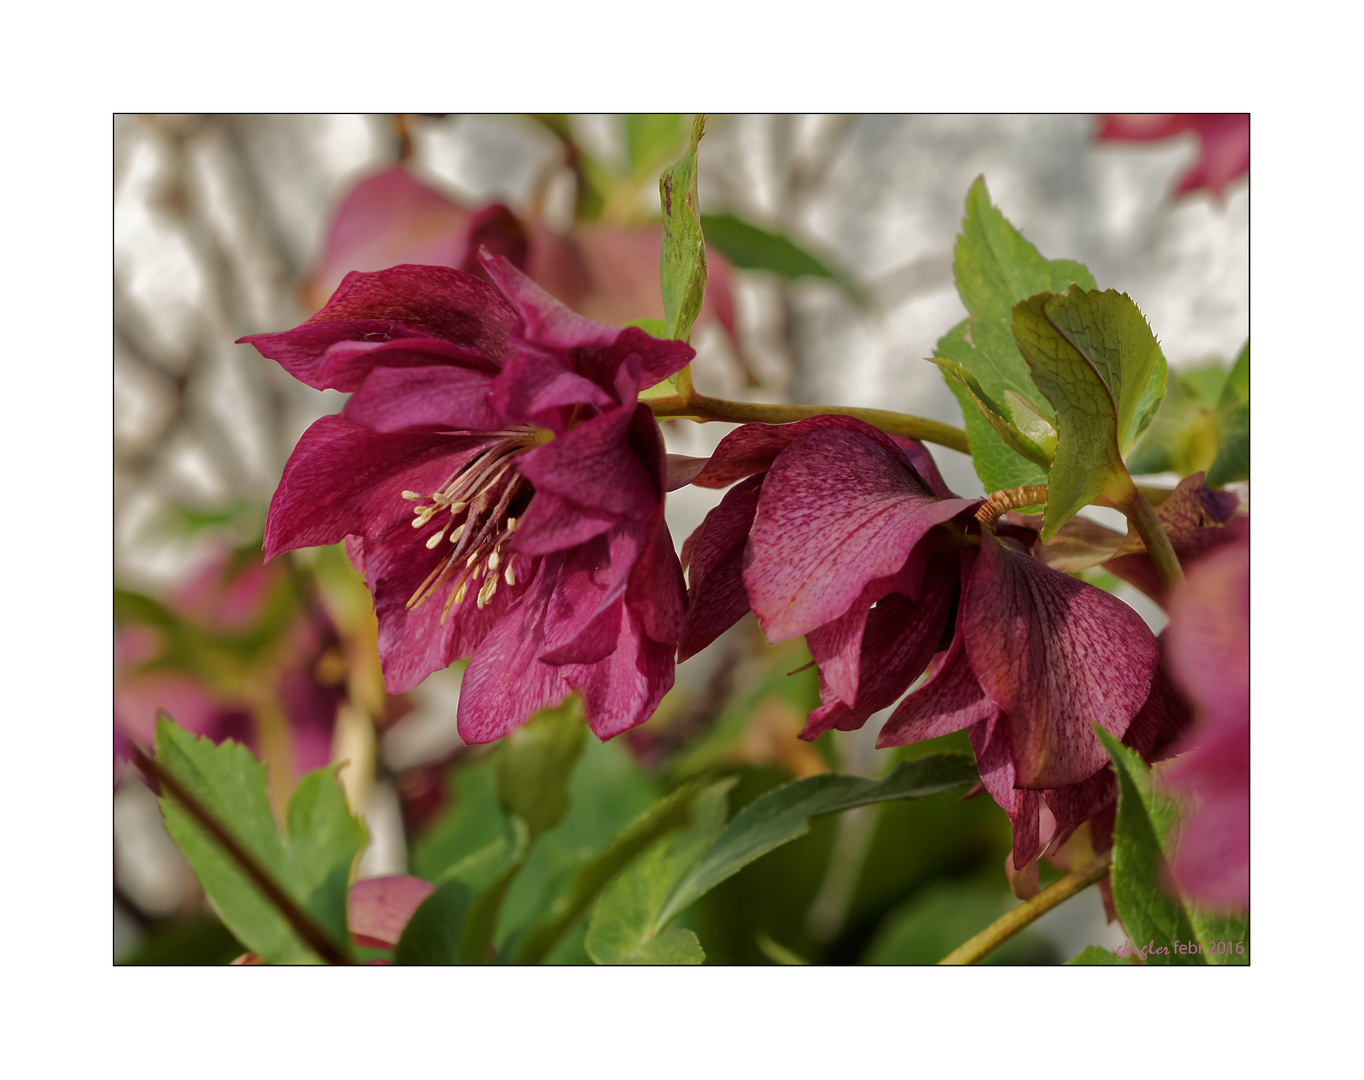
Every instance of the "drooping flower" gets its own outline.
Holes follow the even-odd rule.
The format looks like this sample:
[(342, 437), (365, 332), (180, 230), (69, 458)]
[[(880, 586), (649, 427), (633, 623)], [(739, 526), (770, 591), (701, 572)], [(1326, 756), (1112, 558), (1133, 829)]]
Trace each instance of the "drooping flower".
[(683, 367), (694, 354), (687, 345), (586, 320), (557, 302), (501, 257), (483, 256), (482, 264), (495, 286), (463, 271), (433, 266), (399, 266), (375, 273), (351, 273), (322, 311), (292, 331), (243, 338), (309, 385), (354, 392), (340, 415), (320, 418), (295, 446), (271, 505), (265, 539), (267, 555), (342, 540), (374, 596), (385, 682), (391, 692), (406, 690), (459, 658), (470, 657), (459, 703), (459, 730), (466, 742), (493, 741), (578, 689), (593, 730), (604, 739), (646, 720), (673, 681), (673, 653), (682, 628), (682, 576), (663, 517), (665, 458), (658, 426), (637, 392)]
[(1168, 665), (1196, 710), (1196, 725), (1178, 749), (1185, 753), (1162, 775), (1165, 786), (1191, 794), (1195, 809), (1182, 824), (1171, 872), (1182, 890), (1201, 903), (1224, 909), (1246, 909), (1249, 904), (1249, 542), (1244, 537), (1205, 556), (1190, 568), (1183, 584), (1173, 594), (1165, 640)]
[(1228, 183), (1249, 171), (1250, 119), (1248, 114), (1116, 114), (1103, 116), (1098, 136), (1100, 140), (1125, 141), (1148, 141), (1173, 137), (1186, 132), (1194, 132), (1200, 143), (1199, 159), (1180, 180), (1176, 192), (1183, 194), (1205, 187), (1220, 197)]
[[(1015, 829), (1014, 866), (1033, 862), (1045, 843), (1068, 834), (1105, 800), (1107, 758), (1091, 724), (1123, 738), (1147, 709), (1138, 731), (1156, 733), (1163, 697), (1157, 684), (1158, 649), (1154, 636), (1134, 610), (1101, 590), (1052, 569), (1031, 554), (1035, 530), (975, 519), (983, 501), (956, 498), (946, 488), (922, 448), (845, 417), (821, 417), (778, 429), (751, 425), (728, 436), (694, 482), (720, 484), (744, 477), (687, 543), (691, 603), (683, 652), (698, 649), (741, 615), (746, 600), (771, 641), (803, 634), (820, 669), (822, 705), (811, 713), (802, 737), (811, 739), (832, 728), (851, 731), (897, 700), (937, 660), (926, 683), (903, 700), (881, 732), (878, 746), (901, 745), (967, 728), (986, 789), (1009, 814)], [(1039, 795), (1054, 803), (1055, 835), (1039, 836)]]

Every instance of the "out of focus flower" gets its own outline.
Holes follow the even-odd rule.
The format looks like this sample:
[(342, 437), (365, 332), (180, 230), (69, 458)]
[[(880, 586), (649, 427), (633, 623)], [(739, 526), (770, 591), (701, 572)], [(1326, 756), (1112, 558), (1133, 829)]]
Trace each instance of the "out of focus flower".
[(116, 636), (115, 749), (118, 761), (128, 758), (128, 740), (151, 745), (158, 711), (165, 709), (182, 728), (218, 742), (231, 738), (263, 754), (291, 782), (330, 761), (337, 711), (346, 701), (339, 639), (328, 615), (318, 604), (301, 600), (281, 567), (261, 567), (258, 554), (236, 551), (216, 556), (164, 605), (134, 594), (120, 595), (121, 622)]
[(502, 257), (484, 256), (481, 265), (495, 285), (463, 271), (434, 266), (398, 266), (375, 274), (351, 273), (320, 313), (292, 331), (243, 338), (309, 385), (354, 392), (340, 415), (321, 418), (303, 435), (288, 462), (270, 508), (265, 537), (267, 555), (342, 540), (374, 596), (385, 682), (390, 692), (404, 691), (459, 658), (470, 657), (459, 699), (459, 731), (465, 742), (492, 742), (578, 689), (594, 732), (604, 740), (646, 720), (673, 682), (673, 655), (682, 630), (682, 576), (663, 517), (664, 451), (657, 423), (637, 392), (682, 368), (694, 354), (688, 345), (594, 322), (569, 311)]
[(1201, 142), (1199, 160), (1180, 180), (1176, 191), (1181, 194), (1205, 188), (1220, 196), (1228, 184), (1249, 171), (1250, 139), (1250, 114), (1114, 114), (1102, 116), (1098, 139), (1115, 141), (1146, 141), (1170, 138), (1186, 132), (1193, 132)]
[(1182, 824), (1172, 870), (1180, 889), (1198, 902), (1221, 909), (1246, 909), (1249, 904), (1249, 545), (1247, 537), (1208, 554), (1189, 570), (1185, 581), (1172, 597), (1165, 641), (1170, 669), (1196, 710), (1196, 725), (1179, 749), (1185, 753), (1162, 776), (1166, 786), (1189, 795), (1195, 808)]
[[(311, 311), (321, 308), (349, 271), (378, 271), (400, 264), (442, 265), (481, 274), (477, 256), (481, 247), (504, 257), (562, 303), (590, 319), (615, 325), (665, 315), (657, 279), (663, 231), (657, 222), (633, 227), (576, 223), (568, 233), (555, 233), (533, 218), (519, 216), (500, 203), (469, 210), (416, 178), (401, 164), (361, 180), (344, 197), (331, 221), (324, 249), (305, 286), (305, 302)], [(713, 319), (734, 339), (735, 321), (728, 262), (712, 248), (707, 249), (709, 277), (701, 321)]]

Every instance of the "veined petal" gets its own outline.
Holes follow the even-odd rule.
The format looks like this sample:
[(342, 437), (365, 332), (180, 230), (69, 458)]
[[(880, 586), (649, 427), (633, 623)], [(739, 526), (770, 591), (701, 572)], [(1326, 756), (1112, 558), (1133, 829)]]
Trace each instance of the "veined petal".
[(1008, 716), (998, 715), (970, 726), (968, 733), (983, 784), (993, 799), (1008, 814), (1014, 837), (1012, 856), (1014, 869), (1020, 870), (1036, 859), (1041, 850), (1038, 792), (1016, 788), (1016, 779), (1008, 730), (1009, 720)]
[(378, 431), (390, 431), (419, 426), (478, 431), (499, 429), (501, 421), (486, 400), (493, 379), (485, 372), (446, 366), (408, 368), (376, 367), (341, 411), (344, 418)]
[(687, 565), (688, 582), (686, 627), (678, 651), (678, 661), (685, 660), (709, 645), (751, 609), (743, 580), (743, 555), (764, 479), (760, 475), (747, 478), (727, 492), (719, 505), (709, 512), (684, 549)]
[(547, 491), (537, 491), (527, 511), (520, 521), (510, 545), (511, 551), (528, 555), (545, 555), (581, 544), (609, 530), (620, 522), (620, 515), (590, 507)]
[(1056, 571), (1011, 545), (1012, 541), (984, 533), (980, 553), (965, 591), (963, 607), (969, 663), (986, 694), (1007, 714), (1018, 785), (1029, 788), (1055, 788), (1083, 781), (1108, 762), (1108, 756), (1090, 728), (1096, 722), (1120, 739), (1148, 697), (1159, 654), (1154, 637), (1138, 613), (1106, 592)]
[(335, 415), (318, 419), (303, 435), (290, 457), (270, 506), (265, 533), (265, 548), (268, 558), (295, 548), (337, 543), (350, 534), (376, 537), (412, 514), (411, 504), (402, 498), (403, 490), (437, 490), (439, 485), (473, 455), (497, 439), (493, 436), (416, 432), (377, 432)]
[(623, 605), (618, 639), (612, 652), (598, 663), (590, 665), (564, 666), (563, 670), (575, 688), (581, 692), (589, 725), (595, 734), (604, 741), (640, 724), (650, 717), (673, 684), (675, 675), (674, 646), (657, 642), (646, 633), (642, 621), (629, 605)]
[(632, 568), (644, 544), (643, 529), (637, 522), (626, 522), (605, 534), (565, 551), (559, 561), (558, 582), (547, 606), (543, 629), (545, 646), (539, 657), (548, 664), (594, 663), (602, 659), (615, 645), (619, 632), (620, 615), (616, 609), (622, 605)]
[(561, 436), (567, 431), (570, 416), (575, 406), (586, 405), (598, 410), (607, 410), (619, 404), (605, 389), (573, 370), (564, 359), (532, 345), (518, 344), (516, 351), (507, 361), (501, 374), (493, 382), (492, 401), (500, 414), (515, 422), (534, 423), (551, 429)]
[(979, 506), (980, 500), (940, 499), (933, 495), (899, 450), (855, 432), (827, 428), (810, 434), (784, 450), (767, 475), (749, 542), (744, 578), (754, 610), (770, 641), (778, 642), (807, 632), (844, 614), (872, 580), (898, 573), (914, 547), (932, 527)]
[(539, 492), (549, 492), (606, 513), (640, 519), (649, 517), (662, 500), (658, 482), (639, 455), (631, 447), (630, 434), (637, 406), (632, 402), (583, 422), (563, 436), (534, 449), (521, 458), (521, 471)]
[(751, 423), (732, 431), (721, 440), (704, 468), (690, 481), (700, 487), (721, 488), (747, 476), (767, 471), (781, 452), (798, 440), (811, 433), (832, 428), (860, 433), (879, 443), (892, 452), (899, 450), (899, 445), (889, 436), (861, 420), (836, 414), (823, 414), (787, 424), (775, 425)]
[(672, 646), (681, 640), (685, 625), (685, 586), (680, 565), (661, 507), (654, 518), (645, 528), (646, 543), (631, 569), (625, 601), (637, 617), (646, 634), (654, 641)]

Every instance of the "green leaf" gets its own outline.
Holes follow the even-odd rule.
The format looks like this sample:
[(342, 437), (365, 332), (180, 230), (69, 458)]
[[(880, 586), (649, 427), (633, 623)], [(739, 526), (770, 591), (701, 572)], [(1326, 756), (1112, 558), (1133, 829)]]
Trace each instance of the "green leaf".
[(704, 241), (700, 219), (697, 183), (697, 148), (704, 131), (705, 116), (698, 113), (694, 119), (689, 149), (678, 161), (663, 172), (659, 182), (664, 234), (660, 262), (660, 275), (667, 339), (689, 341), (691, 328), (701, 309), (707, 280), (707, 267)]
[(896, 799), (920, 798), (944, 792), (978, 778), (973, 758), (960, 754), (938, 754), (900, 763), (888, 776), (878, 781), (855, 776), (825, 774), (794, 781), (761, 796), (736, 815), (693, 870), (673, 890), (655, 925), (660, 927), (721, 882), (766, 853), (809, 832), (810, 817)]
[(1079, 954), (1066, 962), (1066, 966), (1103, 966), (1124, 965), (1130, 962), (1120, 957), (1113, 951), (1090, 945)]
[(468, 883), (458, 878), (452, 878), (439, 884), (433, 893), (426, 898), (412, 915), (393, 951), (393, 962), (397, 965), (465, 964), (464, 928), (474, 901), (474, 892)]
[(934, 362), (941, 368), (950, 388), (956, 393), (958, 388), (963, 389), (979, 412), (1011, 450), (1044, 469), (1049, 468), (1054, 457), (1057, 433), (1049, 421), (1012, 391), (1005, 391), (1014, 409), (994, 401), (969, 371), (958, 362), (944, 358), (936, 358)]
[(1204, 964), (1202, 954), (1177, 952), (1177, 945), (1197, 941), (1190, 912), (1182, 900), (1166, 892), (1163, 882), (1169, 878), (1165, 844), (1177, 819), (1175, 803), (1154, 794), (1150, 771), (1136, 752), (1129, 749), (1096, 725), (1096, 732), (1111, 757), (1119, 783), (1119, 799), (1115, 825), (1111, 884), (1115, 908), (1135, 949), (1147, 949), (1146, 964)]
[[(1101, 494), (1120, 499), (1131, 487), (1122, 457), (1150, 418), (1164, 390), (1165, 367), (1158, 343), (1141, 313), (1128, 296), (1109, 289), (1102, 292), (1072, 288), (1063, 294), (1041, 293), (1015, 305), (1012, 331), (1037, 387), (1056, 409), (1058, 442), (1048, 481), (1048, 497), (1041, 538), (1048, 541), (1077, 511)], [(1159, 394), (1148, 388), (1158, 382)]]
[(1126, 461), (1128, 472), (1133, 475), (1173, 472), (1185, 476), (1208, 469), (1216, 455), (1218, 439), (1216, 407), (1219, 395), (1227, 379), (1228, 369), (1222, 364), (1212, 364), (1172, 373), (1169, 380), (1169, 391), (1149, 428)]
[(684, 830), (663, 836), (616, 877), (595, 903), (585, 942), (587, 953), (597, 964), (700, 963), (705, 957), (693, 933), (676, 928), (664, 932), (656, 920), (671, 893), (684, 875), (689, 873), (722, 830), (727, 814), (727, 795), (738, 779), (732, 776), (707, 787), (694, 801), (691, 824)]
[(1250, 347), (1248, 341), (1237, 359), (1224, 385), (1217, 407), (1218, 446), (1216, 458), (1208, 470), (1204, 481), (1211, 486), (1219, 486), (1232, 482), (1249, 479), (1250, 472), (1249, 417), (1250, 382), (1249, 377)]
[[(224, 826), (273, 881), (340, 947), (347, 941), (346, 898), (351, 868), (368, 839), (364, 826), (351, 814), (333, 768), (316, 769), (300, 780), (287, 811), (287, 834), (281, 838), (269, 806), (264, 766), (244, 747), (229, 741), (218, 745), (185, 732), (162, 713), (156, 728), (156, 759), (214, 819)], [(235, 860), (174, 798), (166, 794), (160, 801), (165, 828), (220, 911), (224, 924), (240, 942), (268, 963), (317, 963), (318, 957)]]
[(561, 821), (569, 805), (568, 786), (576, 763), (583, 750), (587, 732), (575, 697), (560, 708), (542, 712), (509, 736), (496, 757), (495, 775), (498, 798), (506, 812), (522, 819), (528, 827), (531, 841)]
[[(1071, 260), (1047, 260), (991, 204), (983, 177), (975, 181), (966, 200), (966, 212), (954, 252), (954, 274), (959, 294), (971, 317), (939, 341), (936, 356), (952, 360), (975, 378), (985, 398), (1004, 405), (1010, 390), (1048, 424), (1054, 420), (1052, 409), (1040, 394), (1010, 332), (1013, 306), (1040, 291), (1062, 291), (1072, 283), (1093, 289), (1095, 280), (1084, 265)], [(977, 472), (988, 492), (1045, 482), (1045, 472), (1033, 462), (1019, 461), (1015, 452), (981, 413), (964, 386), (949, 379), (948, 384), (961, 404)]]
[(536, 964), (545, 959), (564, 935), (588, 910), (594, 900), (614, 877), (658, 838), (671, 831), (686, 826), (691, 820), (692, 806), (705, 786), (694, 781), (679, 788), (655, 802), (623, 829), (609, 845), (583, 866), (576, 874), (568, 891), (556, 899), (542, 919), (524, 935), (518, 955), (521, 964)]
[[(864, 962), (870, 964), (935, 964), (955, 948), (1017, 905), (1006, 889), (996, 890), (974, 881), (938, 881), (919, 891), (911, 901), (899, 907), (886, 918), (866, 952)], [(1060, 960), (1053, 946), (1043, 935), (1025, 929), (987, 955), (982, 963), (986, 965), (1053, 964)]]
[(737, 268), (770, 271), (788, 280), (804, 277), (817, 277), (832, 280), (854, 296), (861, 297), (861, 291), (845, 273), (831, 266), (784, 235), (764, 229), (730, 212), (715, 214), (701, 214), (701, 223), (707, 242), (722, 254)]

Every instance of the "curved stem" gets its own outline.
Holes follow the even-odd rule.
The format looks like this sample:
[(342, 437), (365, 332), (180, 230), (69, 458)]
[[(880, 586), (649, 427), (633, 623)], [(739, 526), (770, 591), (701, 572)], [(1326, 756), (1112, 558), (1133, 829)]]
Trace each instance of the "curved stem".
[(1183, 573), (1177, 556), (1155, 512), (1141, 491), (1134, 484), (1130, 494), (1116, 507), (1124, 513), (1143, 541), (1147, 553), (1163, 584), (1169, 589), (1183, 579)]
[(711, 398), (694, 392), (686, 396), (680, 395), (654, 399), (647, 402), (658, 417), (675, 417), (739, 423), (757, 422), (779, 425), (826, 414), (845, 415), (860, 419), (887, 433), (929, 442), (970, 454), (966, 431), (940, 422), (885, 410), (852, 407), (783, 405), (737, 402)]
[(1034, 897), (1006, 914), (941, 960), (939, 965), (963, 965), (975, 963), (1051, 909), (1098, 881), (1108, 873), (1111, 860), (1111, 851), (1097, 857), (1085, 866), (1043, 890)]

